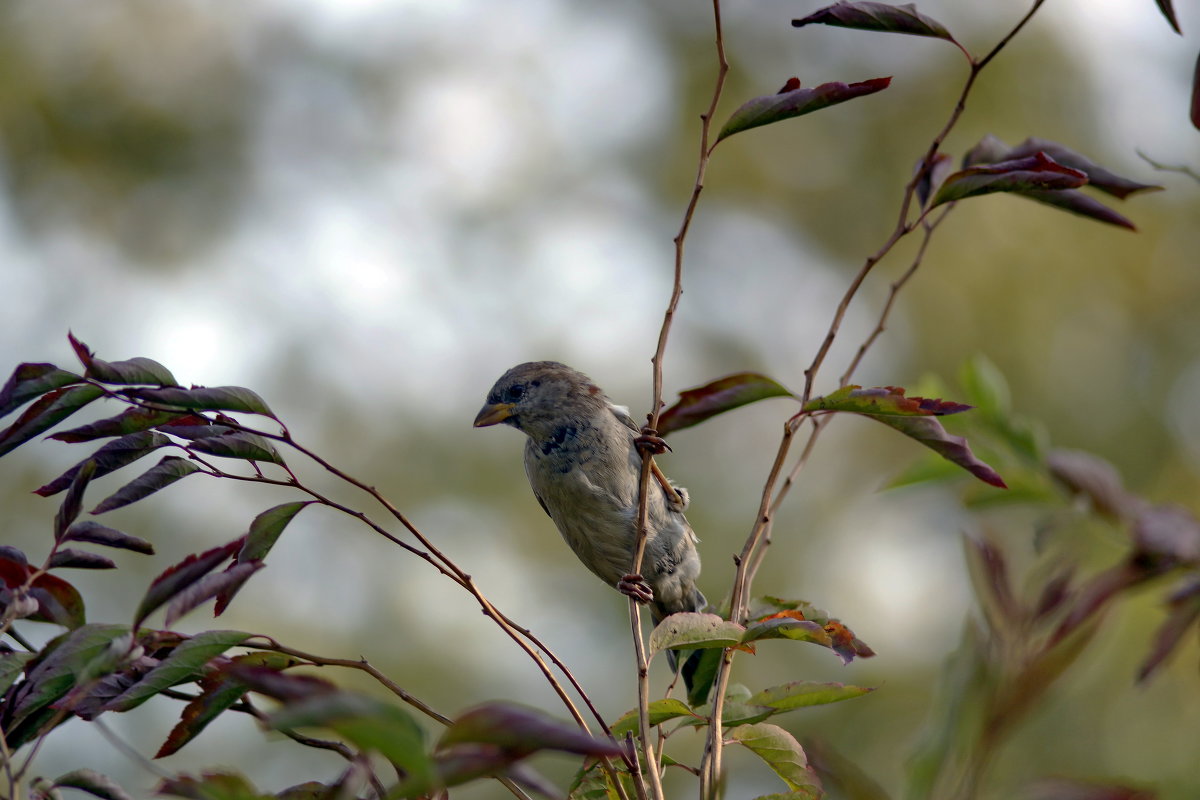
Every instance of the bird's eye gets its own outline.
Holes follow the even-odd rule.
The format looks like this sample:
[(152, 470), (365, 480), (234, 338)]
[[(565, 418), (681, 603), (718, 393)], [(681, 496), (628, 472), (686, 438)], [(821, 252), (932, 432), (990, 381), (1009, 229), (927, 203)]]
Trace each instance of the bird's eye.
[(519, 401), (525, 393), (525, 386), (518, 384), (509, 388), (507, 393), (510, 401), (513, 402)]

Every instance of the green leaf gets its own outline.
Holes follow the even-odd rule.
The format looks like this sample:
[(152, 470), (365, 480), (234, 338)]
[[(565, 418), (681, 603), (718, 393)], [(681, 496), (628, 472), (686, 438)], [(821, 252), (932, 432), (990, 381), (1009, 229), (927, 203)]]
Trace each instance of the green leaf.
[(215, 657), (250, 638), (252, 634), (229, 630), (212, 630), (200, 633), (180, 643), (152, 670), (118, 696), (105, 705), (104, 710), (123, 712), (136, 707), (152, 697), (171, 687), (198, 679), (204, 674), (204, 667)]
[(202, 553), (190, 555), (182, 561), (170, 567), (155, 578), (136, 610), (133, 627), (138, 628), (148, 615), (199, 580), (233, 555), (243, 545), (245, 536), (231, 542), (211, 549)]
[(861, 30), (895, 33), (936, 38), (955, 42), (949, 31), (938, 21), (917, 11), (914, 4), (892, 5), (876, 2), (839, 2), (821, 9), (801, 19), (794, 19), (791, 24), (797, 28), (812, 24), (819, 24)]
[[(676, 698), (665, 698), (653, 701), (649, 705), (649, 717), (651, 726), (656, 726), (673, 719), (683, 717), (701, 719), (686, 704)], [(637, 734), (639, 726), (639, 711), (635, 708), (622, 715), (611, 727), (613, 734), (619, 737), (623, 736), (627, 733)]]
[(201, 469), (199, 466), (183, 458), (172, 456), (166, 456), (153, 467), (102, 501), (90, 513), (95, 515), (119, 508), (142, 499)]
[(147, 430), (179, 420), (197, 421), (201, 418), (188, 414), (181, 414), (176, 411), (162, 411), (135, 407), (127, 409), (118, 415), (75, 428), (53, 434), (48, 438), (69, 443), (79, 443), (107, 437), (120, 436)]
[(810, 400), (804, 407), (805, 411), (833, 411), (858, 413), (873, 416), (941, 416), (970, 410), (972, 406), (950, 401), (913, 396), (907, 397), (903, 388), (890, 386), (865, 389), (856, 385), (847, 385), (828, 395)]
[(33, 660), (37, 655), (36, 653), (8, 652), (0, 652), (0, 695), (3, 695), (22, 673), (29, 662)]
[(742, 640), (745, 630), (743, 626), (723, 619), (718, 615), (693, 612), (670, 614), (651, 633), (648, 641), (649, 655), (671, 649), (724, 648), (737, 646)]
[[(27, 674), (20, 697), (9, 711), (8, 727), (14, 726), (34, 713), (63, 697), (73, 688), (88, 666), (108, 650), (113, 641), (129, 634), (128, 626), (92, 624), (83, 626), (57, 637), (45, 646)], [(9, 746), (14, 748), (20, 745), (10, 739)]]
[(424, 732), (406, 712), (399, 708), (361, 695), (343, 691), (310, 695), (298, 701), (289, 703), (265, 719), (268, 725), (278, 731), (317, 726), (333, 730), (362, 751), (377, 752), (404, 771), (408, 782), (429, 788), (437, 784), (432, 761), (426, 751)]
[(106, 800), (133, 800), (132, 796), (128, 793), (112, 779), (100, 773), (90, 769), (79, 769), (64, 774), (55, 779), (53, 783), (54, 787), (73, 788)]
[[(296, 501), (276, 506), (261, 513), (254, 519), (246, 536), (246, 540), (236, 559), (239, 564), (262, 561), (272, 548), (285, 528), (301, 510), (315, 501)], [(220, 616), (231, 601), (237, 590), (237, 585), (218, 593), (214, 613)]]
[(776, 616), (752, 622), (748, 625), (742, 641), (748, 643), (764, 639), (786, 639), (809, 642), (828, 647), (832, 647), (832, 640), (822, 625), (815, 621), (786, 616)]
[(118, 362), (109, 362), (96, 358), (88, 346), (76, 338), (73, 334), (68, 334), (69, 341), (86, 370), (85, 376), (101, 382), (120, 385), (147, 384), (162, 386), (178, 386), (173, 376), (163, 365), (151, 359), (140, 357)]
[(1059, 164), (1043, 153), (1039, 152), (1032, 156), (969, 167), (947, 177), (938, 190), (930, 208), (972, 197), (998, 192), (1025, 194), (1050, 190), (1075, 189), (1087, 184), (1086, 173)]
[(231, 772), (207, 772), (198, 778), (187, 775), (181, 775), (165, 779), (155, 790), (156, 794), (182, 797), (191, 800), (272, 800), (271, 796), (259, 793), (247, 779), (239, 774)]
[(734, 112), (719, 133), (716, 142), (721, 141), (739, 132), (806, 114), (846, 101), (883, 90), (890, 85), (891, 77), (885, 77), (849, 84), (838, 82), (825, 83), (811, 89), (798, 88), (800, 82), (791, 80), (780, 93), (752, 98)]
[(814, 798), (820, 796), (820, 782), (809, 766), (803, 749), (793, 736), (781, 727), (768, 723), (757, 723), (736, 727), (726, 733), (730, 739), (741, 744), (761, 758), (787, 785), (791, 791), (815, 791)]
[(83, 380), (81, 376), (58, 368), (54, 364), (44, 363), (23, 363), (18, 365), (0, 392), (0, 417), (5, 416), (25, 403), (48, 392)]
[(241, 431), (236, 431), (225, 435), (195, 439), (188, 445), (189, 449), (217, 456), (275, 463), (283, 463), (281, 456), (267, 440), (257, 435)]
[(254, 392), (242, 387), (226, 386), (224, 387), (196, 387), (189, 389), (178, 388), (140, 389), (127, 390), (125, 394), (131, 398), (161, 406), (191, 410), (214, 410), (252, 413), (271, 417), (275, 417), (262, 398)]
[(51, 428), (83, 407), (104, 395), (104, 390), (94, 385), (86, 384), (78, 386), (71, 386), (54, 390), (44, 395), (27, 409), (11, 426), (0, 433), (0, 456), (7, 454), (20, 445)]
[(172, 444), (169, 438), (153, 431), (142, 431), (127, 435), (103, 445), (88, 458), (76, 465), (49, 483), (35, 490), (36, 494), (44, 497), (51, 496), (68, 487), (85, 464), (92, 463), (96, 466), (92, 478), (108, 474), (137, 460), (154, 450)]
[(154, 554), (154, 548), (148, 541), (92, 521), (80, 521), (70, 526), (63, 537), (63, 541), (75, 541), (91, 543), (127, 550), (149, 555)]
[(724, 377), (704, 385), (680, 392), (680, 399), (660, 416), (658, 432), (663, 435), (698, 424), (714, 416), (756, 401), (772, 397), (793, 396), (790, 391), (770, 378), (756, 373), (744, 372)]
[(54, 536), (56, 541), (60, 541), (71, 523), (75, 521), (82, 509), (83, 496), (88, 483), (96, 472), (96, 463), (89, 459), (80, 464), (73, 477), (68, 490), (55, 516), (54, 529)]
[(796, 681), (765, 689), (749, 697), (749, 703), (784, 711), (802, 707), (828, 704), (861, 696), (874, 690), (872, 688), (855, 686), (838, 683), (823, 683), (807, 681)]

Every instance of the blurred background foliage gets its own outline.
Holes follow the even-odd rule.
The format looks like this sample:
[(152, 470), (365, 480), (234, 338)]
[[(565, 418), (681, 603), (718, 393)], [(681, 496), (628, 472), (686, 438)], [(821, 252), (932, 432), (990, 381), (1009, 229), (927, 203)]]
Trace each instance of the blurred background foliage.
[[(442, 0), (200, 2), (13, 0), (0, 5), (0, 228), (5, 296), (3, 363), (48, 360), (69, 367), (68, 328), (109, 360), (144, 354), (165, 363), (185, 383), (246, 385), (260, 392), (300, 439), (383, 491), (478, 579), (492, 600), (558, 650), (612, 718), (634, 702), (625, 603), (576, 564), (527, 490), (514, 433), (469, 428), (493, 378), (518, 361), (553, 357), (581, 368), (639, 417), (649, 406), (650, 358), (670, 285), (671, 243), (694, 175), (698, 120), (715, 74), (708, 3)], [(987, 132), (1014, 144), (1030, 134), (1062, 142), (1123, 174), (1168, 188), (1118, 206), (1141, 229), (1136, 235), (1002, 195), (963, 202), (940, 232), (883, 338), (856, 376), (861, 383), (913, 385), (927, 373), (952, 377), (971, 354), (984, 353), (1009, 377), (1015, 409), (1044, 423), (1055, 444), (1091, 450), (1115, 462), (1133, 490), (1200, 510), (1200, 223), (1200, 187), (1179, 175), (1155, 173), (1134, 151), (1171, 163), (1200, 163), (1200, 140), (1186, 119), (1200, 17), (1181, 7), (1184, 39), (1173, 34), (1148, 0), (1053, 2), (985, 73), (946, 149), (957, 157)], [(892, 226), (904, 181), (948, 113), (966, 72), (959, 53), (943, 42), (789, 25), (820, 4), (770, 1), (724, 7), (731, 72), (721, 116), (797, 74), (805, 85), (894, 75), (890, 90), (813, 116), (745, 134), (719, 148), (689, 243), (683, 299), (664, 370), (669, 394), (736, 370), (760, 370), (797, 389), (846, 281)], [(791, 646), (740, 659), (740, 680), (757, 687), (803, 678), (881, 686), (872, 696), (789, 720), (798, 735), (827, 737), (885, 785), (897, 786), (970, 601), (959, 534), (977, 525), (950, 489), (879, 490), (918, 454), (881, 426), (849, 419), (833, 426), (780, 518), (758, 591), (805, 598), (843, 618), (880, 656), (843, 669), (825, 650)], [(496, 696), (556, 707), (534, 669), (445, 579), (342, 519), (302, 516), (219, 625), (262, 632), (325, 656), (365, 657), (446, 714)], [(1193, 640), (1149, 687), (1132, 682), (1159, 611), (1157, 594), (1110, 617), (1089, 667), (1069, 676), (1003, 756), (999, 794), (1043, 773), (1122, 776), (1159, 785), (1166, 797), (1193, 797), (1199, 785), (1190, 733), (1200, 712)], [(776, 399), (676, 435), (664, 467), (691, 492), (710, 599), (726, 591), (788, 408)], [(79, 575), (93, 621), (125, 620), (153, 574), (192, 551), (231, 539), (280, 494), (195, 480), (111, 521), (156, 543), (158, 557), (118, 556), (122, 572)], [(174, 771), (228, 763), (275, 790), (336, 768), (334, 762), (257, 735), (248, 719), (225, 722), (163, 765)], [(39, 560), (48, 546), (53, 504), (29, 493), (82, 455), (48, 442), (0, 462), (7, 543)], [(38, 755), (44, 774), (90, 765), (146, 791), (156, 780), (87, 726), (73, 724)], [(980, 53), (1026, 10), (1025, 2), (919, 4)], [(818, 389), (825, 391), (874, 322), (888, 285), (908, 263), (902, 251), (879, 268), (857, 303)], [(107, 723), (134, 746), (153, 753), (179, 712), (159, 701)], [(775, 789), (774, 780), (746, 764), (730, 796)], [(1030, 525), (1016, 514), (999, 529), (1027, 548)], [(213, 627), (196, 614), (181, 629)]]

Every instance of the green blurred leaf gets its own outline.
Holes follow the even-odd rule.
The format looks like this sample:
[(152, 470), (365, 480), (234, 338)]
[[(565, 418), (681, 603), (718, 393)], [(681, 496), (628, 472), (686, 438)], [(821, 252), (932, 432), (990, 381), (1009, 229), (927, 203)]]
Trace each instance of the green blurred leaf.
[(1197, 623), (1200, 619), (1200, 578), (1193, 576), (1185, 581), (1181, 587), (1172, 592), (1168, 604), (1168, 615), (1156, 632), (1153, 645), (1138, 671), (1138, 682), (1146, 682), (1174, 651), (1187, 633), (1197, 627)]
[(739, 726), (727, 732), (727, 736), (733, 741), (741, 744), (759, 756), (787, 785), (794, 792), (811, 792), (814, 800), (821, 796), (820, 783), (809, 767), (803, 749), (791, 734), (778, 726), (768, 723), (758, 723)]
[(258, 435), (240, 431), (235, 431), (225, 435), (195, 439), (188, 445), (189, 449), (217, 456), (283, 464), (281, 456), (269, 441)]
[(51, 428), (83, 407), (104, 395), (104, 390), (94, 385), (87, 384), (56, 389), (44, 395), (34, 403), (10, 426), (0, 433), (0, 456), (7, 454), (20, 445)]
[(153, 669), (105, 706), (105, 710), (121, 712), (137, 707), (152, 697), (173, 686), (195, 680), (203, 676), (205, 665), (218, 655), (250, 638), (252, 634), (230, 630), (212, 630), (197, 634), (180, 643)]
[(278, 730), (311, 727), (323, 727), (334, 731), (363, 751), (379, 753), (406, 773), (406, 784), (423, 787), (420, 792), (438, 784), (433, 764), (425, 748), (425, 734), (406, 712), (399, 708), (361, 695), (343, 691), (312, 695), (288, 704), (266, 718), (267, 725)]
[(891, 77), (885, 77), (849, 84), (838, 82), (825, 83), (810, 89), (794, 88), (791, 80), (781, 93), (757, 97), (749, 100), (735, 111), (718, 134), (717, 143), (739, 132), (806, 114), (846, 101), (883, 90), (890, 85)]
[(141, 431), (127, 435), (103, 445), (88, 458), (71, 468), (51, 482), (35, 490), (36, 494), (44, 497), (51, 496), (68, 487), (85, 464), (92, 463), (96, 466), (92, 478), (108, 474), (137, 460), (155, 450), (171, 444), (170, 439), (155, 431)]
[(827, 411), (850, 412), (873, 416), (941, 416), (970, 410), (972, 406), (951, 401), (915, 396), (907, 397), (903, 388), (890, 386), (865, 389), (856, 385), (847, 385), (825, 396), (812, 399), (804, 407), (805, 411)]
[(0, 417), (5, 416), (28, 401), (45, 393), (83, 380), (81, 376), (58, 368), (54, 364), (44, 363), (23, 363), (18, 365), (0, 392)]
[(36, 657), (36, 653), (14, 652), (0, 652), (0, 695), (3, 695), (22, 673), (28, 663)]
[(515, 753), (526, 754), (548, 749), (593, 756), (620, 756), (624, 751), (612, 741), (595, 737), (580, 729), (576, 724), (563, 722), (539, 710), (510, 703), (492, 702), (467, 711), (454, 720), (442, 735), (438, 743), (439, 748), (462, 743), (495, 745)]
[(669, 615), (651, 633), (648, 642), (648, 651), (650, 656), (668, 649), (719, 648), (733, 647), (741, 643), (745, 628), (713, 614), (688, 612)]
[(1074, 189), (1087, 184), (1087, 176), (1082, 172), (1059, 164), (1042, 152), (1031, 156), (969, 167), (947, 177), (937, 192), (930, 208), (972, 197), (998, 192), (1005, 192), (1021, 194), (1051, 190)]
[(809, 642), (828, 647), (832, 646), (832, 640), (821, 625), (814, 621), (785, 617), (775, 617), (751, 622), (746, 628), (742, 642), (749, 643), (764, 639), (786, 639)]
[(61, 775), (52, 782), (55, 787), (71, 788), (76, 789), (106, 800), (133, 800), (132, 795), (129, 794), (111, 778), (91, 769), (78, 769)]
[(895, 33), (943, 39), (951, 42), (955, 41), (947, 29), (936, 20), (917, 11), (914, 4), (894, 5), (877, 2), (847, 2), (842, 1), (821, 9), (801, 19), (794, 19), (791, 24), (797, 28), (812, 24), (818, 24), (862, 30)]
[(137, 628), (152, 612), (175, 597), (236, 553), (244, 543), (245, 537), (240, 537), (232, 542), (213, 548), (202, 553), (189, 555), (182, 561), (170, 567), (155, 578), (139, 605), (135, 614), (133, 626)]
[(147, 541), (140, 538), (100, 524), (93, 521), (79, 521), (70, 526), (63, 537), (63, 541), (75, 541), (91, 543), (127, 550), (149, 555), (154, 553), (153, 546)]
[(178, 388), (140, 389), (127, 390), (123, 393), (135, 399), (160, 406), (191, 410), (214, 410), (252, 413), (271, 417), (275, 417), (262, 398), (254, 392), (243, 387), (225, 386), (223, 387), (196, 387), (189, 389)]
[[(651, 725), (656, 726), (673, 719), (684, 717), (700, 719), (686, 704), (676, 698), (665, 698), (653, 701), (649, 705), (649, 716)], [(622, 715), (611, 727), (613, 734), (619, 737), (629, 733), (637, 734), (639, 725), (639, 711), (635, 708)]]
[[(28, 671), (20, 692), (14, 699), (13, 705), (8, 709), (6, 727), (10, 729), (36, 712), (63, 697), (74, 687), (89, 665), (106, 652), (113, 641), (129, 634), (128, 626), (92, 624), (83, 626), (55, 638), (44, 647)], [(7, 744), (14, 749), (21, 745), (10, 738)]]
[(796, 681), (772, 687), (753, 694), (748, 701), (752, 704), (769, 707), (780, 711), (784, 711), (802, 707), (828, 704), (861, 696), (874, 690), (872, 688), (834, 683), (823, 683), (808, 681)]
[(113, 510), (140, 500), (201, 469), (199, 466), (183, 458), (172, 456), (166, 456), (153, 467), (99, 503), (90, 513), (94, 515)]
[(156, 794), (182, 797), (191, 800), (274, 800), (272, 796), (259, 793), (247, 779), (239, 774), (230, 772), (207, 772), (198, 778), (187, 775), (180, 775), (163, 780), (155, 790)]
[(791, 392), (770, 378), (760, 374), (746, 372), (727, 376), (704, 385), (680, 392), (680, 399), (660, 416), (658, 432), (663, 435), (698, 424), (714, 416), (756, 401), (772, 397), (793, 396)]

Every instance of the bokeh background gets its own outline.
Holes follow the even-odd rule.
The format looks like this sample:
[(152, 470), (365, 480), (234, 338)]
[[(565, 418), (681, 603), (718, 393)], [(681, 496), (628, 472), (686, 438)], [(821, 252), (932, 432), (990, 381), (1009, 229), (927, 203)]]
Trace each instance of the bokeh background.
[[(527, 490), (515, 431), (469, 428), (492, 380), (515, 362), (552, 357), (581, 368), (639, 416), (650, 406), (650, 360), (670, 285), (672, 242), (694, 175), (699, 120), (715, 74), (708, 3), (556, 0), (259, 0), (250, 3), (12, 0), (0, 5), (0, 269), (5, 293), (0, 362), (70, 361), (69, 329), (109, 360), (144, 354), (165, 363), (184, 383), (246, 385), (261, 393), (300, 439), (383, 491), (477, 579), (496, 604), (536, 632), (565, 659), (611, 718), (634, 704), (625, 603), (578, 566)], [(966, 201), (943, 228), (858, 380), (911, 386), (927, 373), (952, 376), (969, 355), (984, 353), (1008, 375), (1017, 409), (1045, 423), (1054, 442), (1109, 457), (1138, 492), (1200, 509), (1200, 184), (1152, 169), (1135, 151), (1168, 163), (1200, 165), (1200, 137), (1186, 119), (1200, 17), (1184, 3), (1177, 37), (1148, 0), (1052, 2), (985, 73), (946, 149), (959, 155), (987, 132), (1014, 144), (1031, 134), (1063, 142), (1126, 175), (1168, 188), (1118, 205), (1141, 229), (1136, 235), (1007, 196)], [(961, 55), (945, 42), (788, 24), (820, 4), (771, 0), (724, 6), (731, 76), (719, 116), (798, 75), (805, 85), (894, 75), (888, 92), (732, 139), (718, 150), (688, 245), (684, 295), (664, 366), (668, 394), (734, 371), (757, 369), (797, 388), (848, 278), (888, 234), (912, 165), (944, 121), (966, 72)], [(845, 668), (819, 647), (781, 646), (742, 660), (739, 678), (755, 688), (801, 678), (880, 686), (869, 698), (779, 720), (799, 734), (826, 736), (885, 785), (896, 787), (970, 603), (959, 535), (974, 524), (952, 489), (881, 490), (918, 449), (870, 423), (848, 420), (831, 429), (780, 518), (759, 591), (809, 599), (847, 621), (880, 655)], [(326, 656), (365, 657), (447, 714), (496, 697), (556, 710), (556, 701), (530, 664), (446, 579), (344, 518), (305, 512), (219, 625), (261, 632)], [(1200, 791), (1193, 736), (1200, 709), (1193, 641), (1148, 688), (1131, 680), (1159, 612), (1151, 601), (1112, 617), (1091, 666), (1069, 677), (1004, 756), (996, 797), (1038, 774), (1124, 776), (1184, 799)], [(691, 489), (710, 599), (725, 593), (789, 406), (776, 399), (674, 436), (666, 471)], [(109, 521), (156, 542), (155, 558), (118, 554), (120, 572), (77, 575), (93, 621), (125, 621), (152, 576), (181, 557), (240, 535), (256, 512), (292, 496), (195, 478)], [(338, 762), (260, 734), (242, 718), (217, 724), (162, 768), (235, 767), (269, 790), (333, 774)], [(83, 456), (76, 446), (34, 443), (0, 462), (6, 542), (43, 556), (55, 504), (29, 492)], [(91, 765), (146, 795), (158, 778), (87, 725), (72, 723), (38, 753), (39, 774)], [(980, 53), (1026, 10), (1026, 2), (920, 4)], [(829, 389), (913, 251), (903, 247), (864, 287), (818, 389)], [(151, 754), (174, 723), (180, 707), (162, 700), (105, 720), (116, 736)], [(730, 797), (780, 790), (775, 777), (744, 761)], [(204, 610), (179, 623), (187, 631), (213, 626)], [(568, 764), (545, 757), (537, 765), (561, 780)], [(495, 796), (486, 785), (461, 796)]]

